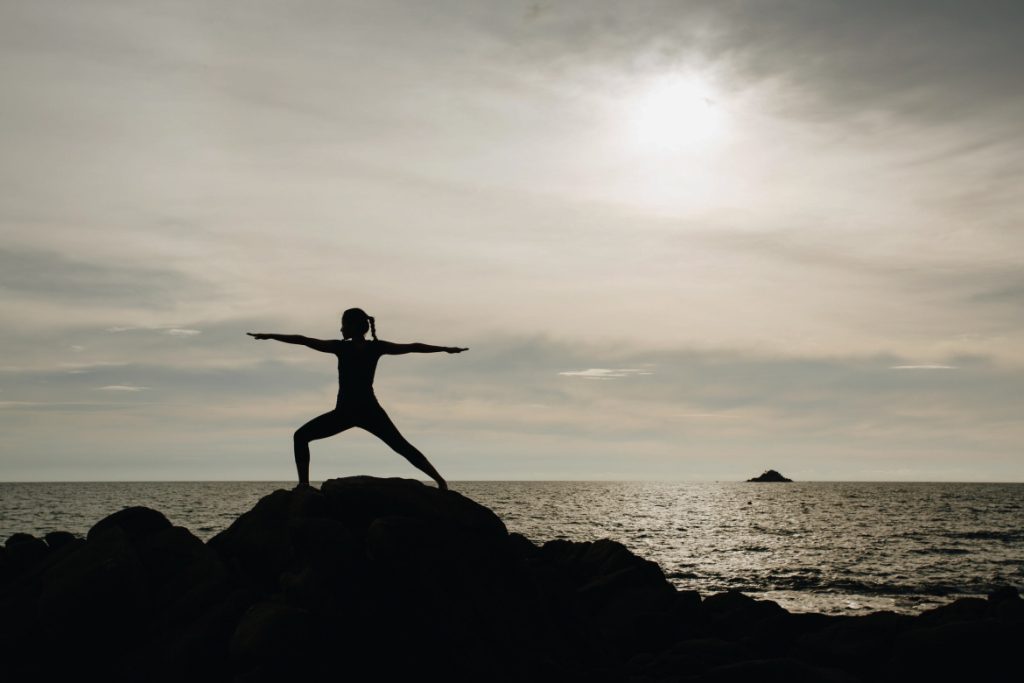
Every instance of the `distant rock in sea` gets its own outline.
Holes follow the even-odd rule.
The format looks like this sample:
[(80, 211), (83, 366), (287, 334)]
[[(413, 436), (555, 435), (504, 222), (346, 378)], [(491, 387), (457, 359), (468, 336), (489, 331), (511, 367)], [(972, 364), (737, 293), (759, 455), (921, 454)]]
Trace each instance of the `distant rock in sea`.
[(1015, 680), (1024, 633), (1024, 602), (1014, 587), (999, 590), (986, 599), (964, 598), (915, 617), (884, 612), (858, 617), (790, 613), (775, 603), (731, 591), (702, 598), (696, 591), (676, 590), (659, 567), (611, 540), (584, 542), (556, 540), (539, 545), (508, 530), (494, 512), (455, 492), (443, 492), (413, 480), (354, 477), (326, 481), (320, 489), (279, 490), (265, 497), (206, 544), (149, 507), (128, 507), (96, 523), (85, 537), (12, 535), (0, 551), (0, 676), (9, 681), (230, 681), (253, 683), (312, 680), (584, 683), (682, 681), (792, 681)]
[(746, 480), (748, 482), (787, 482), (791, 483), (793, 480), (785, 477), (776, 470), (771, 469), (764, 472), (757, 477)]

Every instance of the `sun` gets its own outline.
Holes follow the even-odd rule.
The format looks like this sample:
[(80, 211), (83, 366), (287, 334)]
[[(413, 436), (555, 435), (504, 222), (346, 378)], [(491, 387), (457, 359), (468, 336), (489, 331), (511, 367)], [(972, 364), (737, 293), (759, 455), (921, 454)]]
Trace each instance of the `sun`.
[(696, 76), (671, 75), (657, 78), (637, 89), (628, 106), (628, 127), (632, 145), (647, 153), (672, 154), (704, 148), (718, 139), (723, 131), (724, 118), (715, 100), (713, 90), (707, 82)]

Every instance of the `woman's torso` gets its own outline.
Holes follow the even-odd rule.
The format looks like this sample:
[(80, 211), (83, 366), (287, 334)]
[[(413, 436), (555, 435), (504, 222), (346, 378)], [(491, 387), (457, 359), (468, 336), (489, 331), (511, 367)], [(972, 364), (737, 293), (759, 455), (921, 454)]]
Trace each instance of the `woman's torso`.
[(373, 390), (373, 384), (377, 363), (381, 355), (379, 343), (375, 340), (365, 341), (344, 340), (337, 345), (338, 371), (339, 383), (338, 402), (377, 402)]

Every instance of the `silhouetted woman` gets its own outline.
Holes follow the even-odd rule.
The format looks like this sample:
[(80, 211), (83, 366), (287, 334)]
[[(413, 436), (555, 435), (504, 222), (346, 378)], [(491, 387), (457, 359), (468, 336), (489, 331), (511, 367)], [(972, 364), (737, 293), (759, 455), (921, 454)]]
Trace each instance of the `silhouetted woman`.
[[(303, 345), (315, 350), (336, 355), (338, 359), (339, 391), (335, 409), (311, 420), (298, 429), (294, 435), (294, 454), (300, 486), (309, 484), (309, 442), (335, 435), (352, 427), (360, 427), (380, 438), (386, 444), (435, 481), (440, 489), (446, 490), (448, 485), (423, 454), (403, 437), (377, 401), (372, 386), (378, 360), (383, 355), (444, 352), (458, 354), (467, 348), (433, 346), (420, 343), (398, 344), (377, 339), (374, 319), (357, 307), (345, 311), (341, 320), (342, 340), (320, 340), (297, 335), (286, 335), (262, 333), (246, 333), (258, 340), (270, 339), (288, 343)], [(374, 338), (369, 341), (364, 338), (368, 330)]]

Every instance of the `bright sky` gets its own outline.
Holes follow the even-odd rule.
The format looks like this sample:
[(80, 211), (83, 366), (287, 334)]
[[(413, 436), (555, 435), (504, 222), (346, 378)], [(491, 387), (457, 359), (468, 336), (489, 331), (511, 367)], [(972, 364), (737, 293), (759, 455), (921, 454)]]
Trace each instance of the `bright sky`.
[[(1023, 5), (1015, 2), (587, 2), (91, 1), (0, 2), (0, 480), (291, 479), (293, 429), (332, 406), (337, 386), (333, 356), (244, 336), (247, 330), (336, 337), (340, 312), (357, 305), (375, 316), (382, 339), (471, 347), (467, 354), (385, 357), (377, 372), (377, 394), (400, 428), (449, 479), (744, 479), (772, 467), (795, 479), (1024, 481), (1024, 168)], [(313, 444), (312, 476), (419, 476), (384, 445), (357, 430)]]

